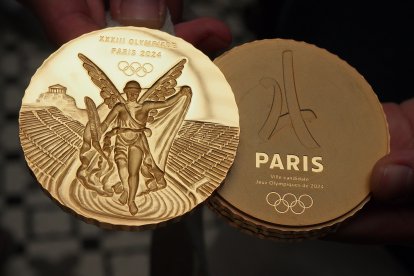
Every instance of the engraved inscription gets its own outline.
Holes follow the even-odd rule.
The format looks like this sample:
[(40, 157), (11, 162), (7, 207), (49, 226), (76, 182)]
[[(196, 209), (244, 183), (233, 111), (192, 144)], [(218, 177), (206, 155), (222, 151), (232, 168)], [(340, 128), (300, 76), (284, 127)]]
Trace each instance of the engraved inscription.
[(291, 171), (305, 171), (303, 172), (311, 171), (317, 173), (323, 172), (324, 167), (322, 163), (322, 157), (313, 157), (309, 158), (309, 157), (305, 155), (301, 157), (294, 155), (289, 154), (284, 157), (283, 162), (280, 154), (275, 153), (270, 159), (268, 154), (264, 153), (256, 152), (256, 168), (259, 168), (266, 163), (269, 169), (275, 169)]
[(152, 47), (161, 48), (168, 48), (175, 49), (177, 48), (177, 44), (175, 42), (167, 41), (152, 40), (136, 39), (129, 39), (128, 42), (129, 45), (138, 46)]
[(99, 42), (109, 43), (116, 44), (124, 44), (126, 43), (126, 39), (125, 37), (109, 36), (105, 36), (101, 35), (100, 37), (99, 35)]
[(142, 50), (142, 48), (150, 48), (173, 49), (177, 49), (177, 44), (171, 41), (155, 40), (151, 40), (135, 38), (131, 38), (112, 36), (99, 36), (98, 42), (102, 43), (115, 45), (119, 45), (117, 47), (113, 47), (109, 50), (112, 55), (123, 56), (137, 56), (149, 58), (162, 58), (162, 52), (155, 50)]
[(152, 40), (137, 38), (132, 38), (113, 36), (101, 36), (103, 35), (99, 36), (98, 41), (102, 43), (117, 44), (123, 45), (138, 46), (146, 47), (165, 48), (175, 49), (177, 48), (177, 44), (176, 43), (172, 41), (160, 40)]
[(323, 184), (313, 183), (311, 178), (300, 176), (290, 176), (275, 174), (270, 174), (269, 178), (265, 179), (267, 178), (256, 179), (255, 182), (256, 185), (266, 185), (274, 187), (281, 187), (285, 188), (287, 187), (291, 188), (304, 189), (324, 189), (324, 185)]
[(151, 58), (161, 58), (162, 56), (162, 52), (158, 51), (147, 51), (129, 48), (117, 48), (113, 47), (112, 49), (111, 47), (111, 54), (121, 56), (137, 56)]
[(128, 48), (112, 48), (111, 50), (111, 54), (115, 55), (124, 56), (136, 56), (137, 54), (137, 50)]
[(160, 58), (162, 54), (160, 53), (162, 52), (151, 51), (147, 51), (141, 50), (139, 53), (140, 56), (143, 57)]

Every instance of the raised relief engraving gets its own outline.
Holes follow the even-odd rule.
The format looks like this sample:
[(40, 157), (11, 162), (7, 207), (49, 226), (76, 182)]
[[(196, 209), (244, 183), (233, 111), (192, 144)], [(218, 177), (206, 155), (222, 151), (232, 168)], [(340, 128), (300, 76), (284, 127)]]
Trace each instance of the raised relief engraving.
[(322, 157), (310, 157), (305, 155), (301, 157), (294, 155), (289, 155), (283, 156), (283, 161), (280, 154), (275, 153), (271, 159), (268, 154), (264, 153), (256, 152), (256, 168), (260, 168), (263, 165), (267, 165), (271, 170), (276, 168), (282, 170), (286, 170), (290, 171), (292, 170), (297, 171), (301, 171), (305, 172), (310, 171), (317, 173), (322, 172), (324, 168), (322, 163)]
[(127, 76), (131, 76), (135, 75), (139, 77), (145, 77), (147, 74), (152, 72), (154, 68), (152, 64), (150, 63), (144, 63), (142, 64), (138, 62), (134, 62), (130, 63), (126, 61), (120, 61), (118, 64), (118, 69), (122, 72)]
[[(259, 81), (259, 86), (272, 91), (272, 100), (270, 109), (258, 133), (259, 137), (265, 141), (272, 139), (276, 133), (285, 127), (292, 127), (297, 138), (302, 145), (307, 148), (319, 148), (320, 146), (312, 134), (307, 124), (307, 121), (311, 121), (317, 118), (315, 112), (311, 109), (302, 108), (299, 103), (299, 96), (296, 89), (294, 65), (293, 60), (293, 51), (287, 50), (282, 53), (283, 80), (282, 87), (276, 79), (267, 77), (263, 78)], [(286, 109), (286, 113), (282, 111)]]
[(296, 215), (304, 214), (305, 210), (311, 208), (313, 205), (313, 200), (311, 196), (306, 194), (303, 194), (298, 197), (291, 193), (287, 193), (282, 196), (276, 192), (271, 192), (267, 194), (266, 199), (267, 204), (274, 207), (275, 211), (280, 214), (284, 214), (290, 211), (291, 212)]
[[(120, 193), (119, 202), (123, 205), (127, 204), (132, 215), (136, 214), (138, 210), (135, 200), (138, 190), (139, 178), (143, 177), (146, 189), (139, 192), (141, 194), (167, 187), (166, 181), (164, 177), (164, 166), (172, 141), (172, 134), (176, 133), (189, 106), (192, 93), (190, 87), (185, 86), (176, 91), (176, 79), (181, 75), (186, 59), (182, 60), (160, 78), (139, 98), (142, 91), (140, 84), (133, 80), (126, 83), (124, 90), (127, 100), (123, 97), (102, 70), (84, 55), (79, 54), (79, 58), (83, 61), (83, 65), (93, 81), (101, 90), (101, 96), (111, 110), (101, 124), (97, 109), (92, 99), (85, 97), (85, 102), (89, 119), (83, 135), (83, 144), (80, 150), (80, 159), (82, 163), (77, 172), (77, 179), (87, 188), (92, 189), (102, 186), (104, 190), (94, 189), (102, 195), (112, 196), (112, 192)], [(158, 136), (157, 141), (164, 140), (164, 155), (159, 165), (154, 160), (146, 137), (154, 135)], [(148, 124), (163, 120), (165, 124), (170, 126), (170, 131), (165, 130), (161, 132), (152, 131)], [(120, 182), (105, 181), (113, 172), (115, 163)], [(91, 149), (98, 158), (97, 166), (93, 165), (94, 156), (90, 154)], [(100, 175), (95, 178), (89, 178), (97, 168)], [(162, 115), (158, 114), (158, 110), (170, 109)], [(111, 145), (111, 137), (115, 137), (115, 145)], [(103, 147), (101, 147), (100, 140), (103, 135)]]
[[(20, 136), (26, 159), (42, 186), (52, 194), (59, 202), (75, 210), (79, 209), (92, 216), (103, 216), (116, 219), (133, 217), (143, 222), (138, 224), (155, 223), (178, 216), (190, 210), (213, 192), (223, 180), (234, 159), (237, 148), (239, 136), (239, 128), (211, 122), (186, 120), (186, 115), (190, 105), (193, 91), (190, 86), (177, 87), (177, 80), (182, 73), (187, 60), (183, 59), (179, 61), (158, 78), (150, 88), (142, 88), (138, 81), (131, 79), (127, 80), (121, 93), (100, 67), (80, 52), (78, 56), (91, 80), (99, 89), (103, 103), (99, 103), (87, 96), (83, 97), (86, 109), (77, 108), (74, 98), (70, 97), (64, 84), (51, 85), (48, 91), (40, 95), (37, 102), (23, 105), (20, 115)], [(148, 63), (141, 65), (140, 69), (131, 63), (121, 61), (119, 70), (138, 76), (139, 70), (148, 73), (152, 71)]]

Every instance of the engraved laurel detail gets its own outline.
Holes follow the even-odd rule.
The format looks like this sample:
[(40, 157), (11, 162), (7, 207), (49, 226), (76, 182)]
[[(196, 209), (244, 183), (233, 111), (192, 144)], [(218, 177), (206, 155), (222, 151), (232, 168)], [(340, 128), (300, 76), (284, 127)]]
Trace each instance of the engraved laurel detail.
[(131, 76), (135, 75), (139, 77), (143, 77), (152, 72), (154, 68), (152, 64), (150, 63), (146, 63), (142, 64), (138, 62), (134, 62), (130, 63), (126, 61), (120, 61), (118, 64), (118, 69), (123, 72), (126, 76)]
[(304, 214), (305, 210), (311, 208), (313, 205), (313, 200), (311, 196), (307, 194), (303, 194), (298, 197), (291, 193), (287, 193), (282, 196), (276, 192), (269, 192), (266, 197), (266, 202), (276, 210), (276, 212), (283, 214), (289, 211), (297, 215)]

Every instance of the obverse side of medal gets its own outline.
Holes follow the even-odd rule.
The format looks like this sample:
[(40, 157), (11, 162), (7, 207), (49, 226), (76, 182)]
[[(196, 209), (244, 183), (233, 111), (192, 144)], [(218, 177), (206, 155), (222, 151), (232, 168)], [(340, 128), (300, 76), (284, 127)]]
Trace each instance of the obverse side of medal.
[(241, 138), (236, 160), (229, 175), (212, 202), (215, 208), (239, 227), (262, 236), (277, 238), (292, 238), (317, 236), (357, 212), (369, 200), (369, 179), (374, 163), (389, 151), (389, 138), (386, 120), (381, 105), (368, 83), (348, 64), (326, 51), (305, 43), (285, 40), (264, 40), (243, 45), (228, 52), (215, 61), (231, 85), (240, 111)]
[(89, 33), (66, 44), (48, 58), (33, 77), (23, 99), (19, 117), (21, 142), (27, 163), (41, 185), (59, 204), (90, 222), (109, 227), (140, 228), (151, 226), (183, 215), (205, 200), (222, 182), (233, 162), (239, 139), (239, 121), (237, 108), (231, 88), (218, 68), (203, 54), (185, 41), (162, 32), (143, 28), (122, 27), (107, 29)]

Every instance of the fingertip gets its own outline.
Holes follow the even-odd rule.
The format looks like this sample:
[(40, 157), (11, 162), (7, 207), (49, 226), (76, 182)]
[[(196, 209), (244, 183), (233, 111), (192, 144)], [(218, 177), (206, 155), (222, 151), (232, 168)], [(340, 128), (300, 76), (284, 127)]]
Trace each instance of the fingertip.
[[(63, 20), (57, 24), (56, 23), (56, 28), (49, 30), (48, 35), (57, 45), (61, 45), (67, 42), (84, 34), (100, 29), (100, 26), (95, 23), (88, 18), (81, 15), (80, 16), (71, 18), (70, 20)], [(66, 28), (65, 24), (70, 23), (71, 28)], [(58, 31), (60, 30), (65, 30), (65, 32)]]
[(37, 15), (44, 27), (46, 33), (50, 40), (56, 44), (60, 45), (82, 34), (101, 28), (105, 25), (103, 6), (101, 1), (95, 0), (61, 1), (39, 0), (28, 0), (23, 2)]
[(388, 162), (386, 157), (382, 162), (380, 161), (374, 168), (371, 179), (371, 188), (372, 194), (374, 199), (381, 201), (396, 201), (409, 199), (410, 197), (414, 195), (414, 172), (412, 167), (408, 165), (403, 163), (398, 163)]
[(171, 17), (173, 23), (176, 24), (181, 21), (182, 17), (183, 5), (183, 1), (181, 0), (166, 0), (166, 3), (168, 7)]
[(191, 43), (196, 47), (205, 52), (211, 52), (215, 51), (222, 50), (230, 46), (232, 39), (231, 31), (226, 24), (218, 20), (211, 18), (201, 18), (186, 22), (175, 25), (175, 29), (176, 35), (181, 37)]
[(198, 42), (195, 44), (196, 48), (197, 48), (205, 52), (212, 52), (219, 51), (225, 49), (229, 47), (231, 42), (228, 41), (216, 36), (210, 36)]
[(100, 28), (104, 28), (106, 25), (105, 11), (104, 4), (102, 1), (98, 0), (86, 0), (86, 4), (90, 13), (90, 15), (93, 20), (99, 27)]
[(391, 136), (390, 146), (391, 150), (399, 150), (408, 148), (413, 147), (413, 138), (412, 140), (413, 132), (413, 128), (409, 120), (406, 119), (408, 118), (404, 112), (402, 106), (395, 103), (384, 103), (383, 106), (384, 112), (385, 112), (388, 124), (389, 132)]
[(375, 244), (406, 243), (413, 240), (413, 234), (414, 225), (412, 222), (413, 210), (404, 206), (392, 206), (376, 203), (371, 201), (359, 212), (354, 216), (342, 223), (337, 231), (324, 238), (326, 240), (333, 240), (343, 242), (347, 242), (369, 244)]
[(165, 21), (166, 15), (166, 4), (165, 0), (111, 0), (110, 5), (111, 15), (113, 19), (114, 19), (123, 25), (137, 26), (144, 27), (153, 28), (157, 29), (162, 27)]

